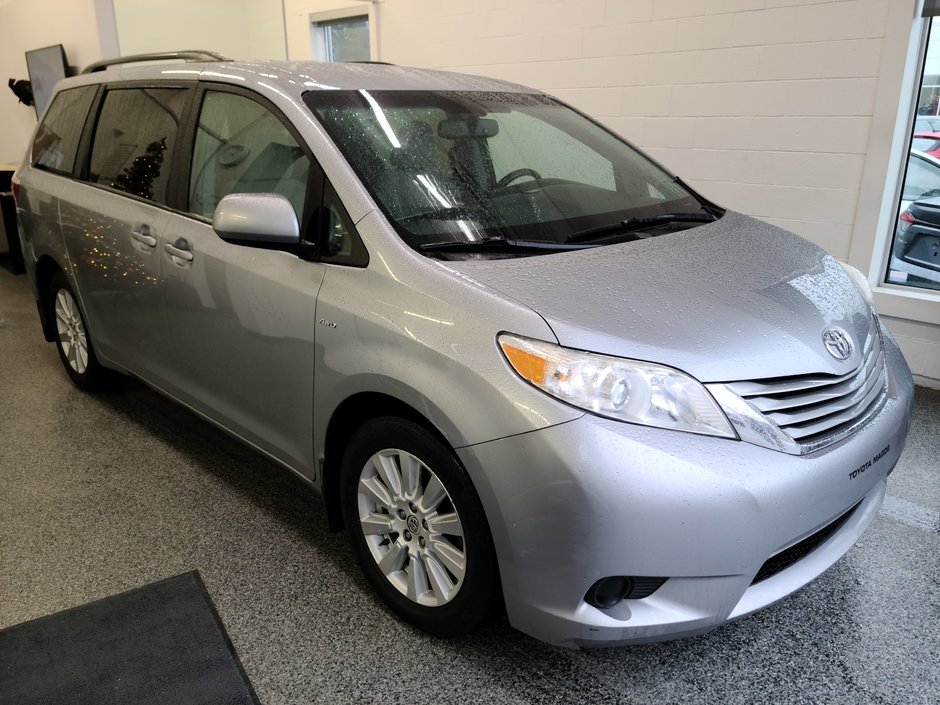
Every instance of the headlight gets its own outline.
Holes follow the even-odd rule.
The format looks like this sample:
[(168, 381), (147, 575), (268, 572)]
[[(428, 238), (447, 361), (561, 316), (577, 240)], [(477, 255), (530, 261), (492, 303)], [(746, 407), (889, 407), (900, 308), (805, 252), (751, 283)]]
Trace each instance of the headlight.
[(873, 305), (873, 293), (869, 281), (861, 271), (850, 265), (840, 262), (841, 265), (860, 291), (868, 303)]
[(497, 340), (512, 368), (524, 379), (542, 391), (569, 404), (604, 417), (638, 424), (730, 438), (737, 437), (725, 415), (707, 390), (697, 381), (680, 371), (660, 365), (568, 349), (549, 343), (502, 333)]

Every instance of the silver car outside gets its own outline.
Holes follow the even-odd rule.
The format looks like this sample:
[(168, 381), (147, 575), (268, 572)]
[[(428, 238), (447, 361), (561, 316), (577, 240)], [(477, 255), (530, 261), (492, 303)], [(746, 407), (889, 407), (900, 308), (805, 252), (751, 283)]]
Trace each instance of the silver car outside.
[[(500, 81), (400, 67), (215, 62), (110, 69), (65, 80), (56, 90), (123, 81), (232, 84), (261, 96), (283, 114), (320, 164), (369, 254), (367, 266), (347, 267), (299, 258), (282, 250), (233, 246), (220, 240), (209, 222), (33, 166), (29, 154), (16, 174), (21, 239), (37, 303), (48, 320), (50, 280), (59, 275), (68, 282), (100, 365), (134, 375), (291, 470), (323, 493), (333, 523), (341, 524), (339, 472), (357, 429), (379, 417), (402, 417), (422, 427), (451, 453), (471, 483), (493, 547), (503, 602), (511, 625), (543, 641), (573, 647), (656, 641), (700, 633), (774, 603), (816, 578), (844, 554), (872, 522), (884, 497), (886, 481), (904, 446), (913, 395), (911, 372), (855, 277), (824, 251), (768, 224), (729, 211), (688, 238), (662, 237), (546, 256), (455, 261), (434, 260), (406, 246), (344, 155), (300, 97), (307, 91), (487, 91), (528, 94), (536, 91)], [(733, 439), (613, 421), (560, 401), (519, 377), (497, 343), (503, 333), (572, 350), (652, 362), (682, 371), (704, 385), (733, 429)], [(795, 415), (828, 403), (829, 395), (812, 390), (860, 376), (872, 382), (869, 402), (820, 443), (801, 443), (772, 400), (806, 394)], [(646, 589), (608, 602), (590, 591), (612, 577)], [(825, 334), (836, 329), (851, 342), (844, 360), (828, 349)], [(100, 251), (107, 250), (116, 272), (101, 267)], [(63, 333), (46, 320), (47, 336), (61, 342)]]

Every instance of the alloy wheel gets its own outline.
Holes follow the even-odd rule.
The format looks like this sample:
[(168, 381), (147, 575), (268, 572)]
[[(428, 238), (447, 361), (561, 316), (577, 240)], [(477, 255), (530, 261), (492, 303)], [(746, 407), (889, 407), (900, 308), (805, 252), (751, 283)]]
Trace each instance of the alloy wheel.
[(436, 474), (416, 456), (400, 449), (385, 449), (372, 455), (361, 470), (358, 486), (358, 505), (360, 524), (368, 549), (383, 575), (396, 589), (414, 603), (425, 606), (438, 607), (450, 602), (460, 590), (466, 571), (466, 555), (462, 523), (449, 494)]
[(84, 374), (88, 368), (89, 356), (87, 335), (85, 329), (77, 303), (71, 293), (66, 289), (60, 289), (56, 292), (54, 309), (59, 343), (70, 367), (79, 375)]

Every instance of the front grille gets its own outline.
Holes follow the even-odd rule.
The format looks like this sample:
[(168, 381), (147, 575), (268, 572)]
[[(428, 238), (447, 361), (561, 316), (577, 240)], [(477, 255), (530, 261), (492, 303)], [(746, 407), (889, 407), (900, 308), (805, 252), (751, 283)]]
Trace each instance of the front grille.
[(856, 369), (844, 375), (819, 374), (784, 377), (752, 381), (733, 382), (725, 385), (775, 424), (795, 442), (820, 448), (838, 439), (841, 432), (850, 427), (878, 407), (886, 382), (885, 362), (878, 325), (875, 320), (863, 348), (862, 360)]
[(794, 545), (772, 556), (763, 564), (751, 584), (752, 585), (767, 579), (789, 567), (809, 554), (833, 535), (852, 515), (859, 505), (857, 504), (842, 515), (818, 531)]

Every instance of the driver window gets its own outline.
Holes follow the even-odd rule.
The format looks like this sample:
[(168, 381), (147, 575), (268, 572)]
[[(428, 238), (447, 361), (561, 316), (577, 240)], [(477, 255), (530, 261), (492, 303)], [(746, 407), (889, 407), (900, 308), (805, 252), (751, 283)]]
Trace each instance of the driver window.
[(242, 95), (224, 92), (209, 91), (205, 95), (196, 134), (190, 178), (189, 211), (211, 219), (220, 199), (229, 193), (277, 193), (286, 197), (292, 204), (300, 223), (302, 221), (310, 164), (310, 160), (282, 122), (261, 104)]

